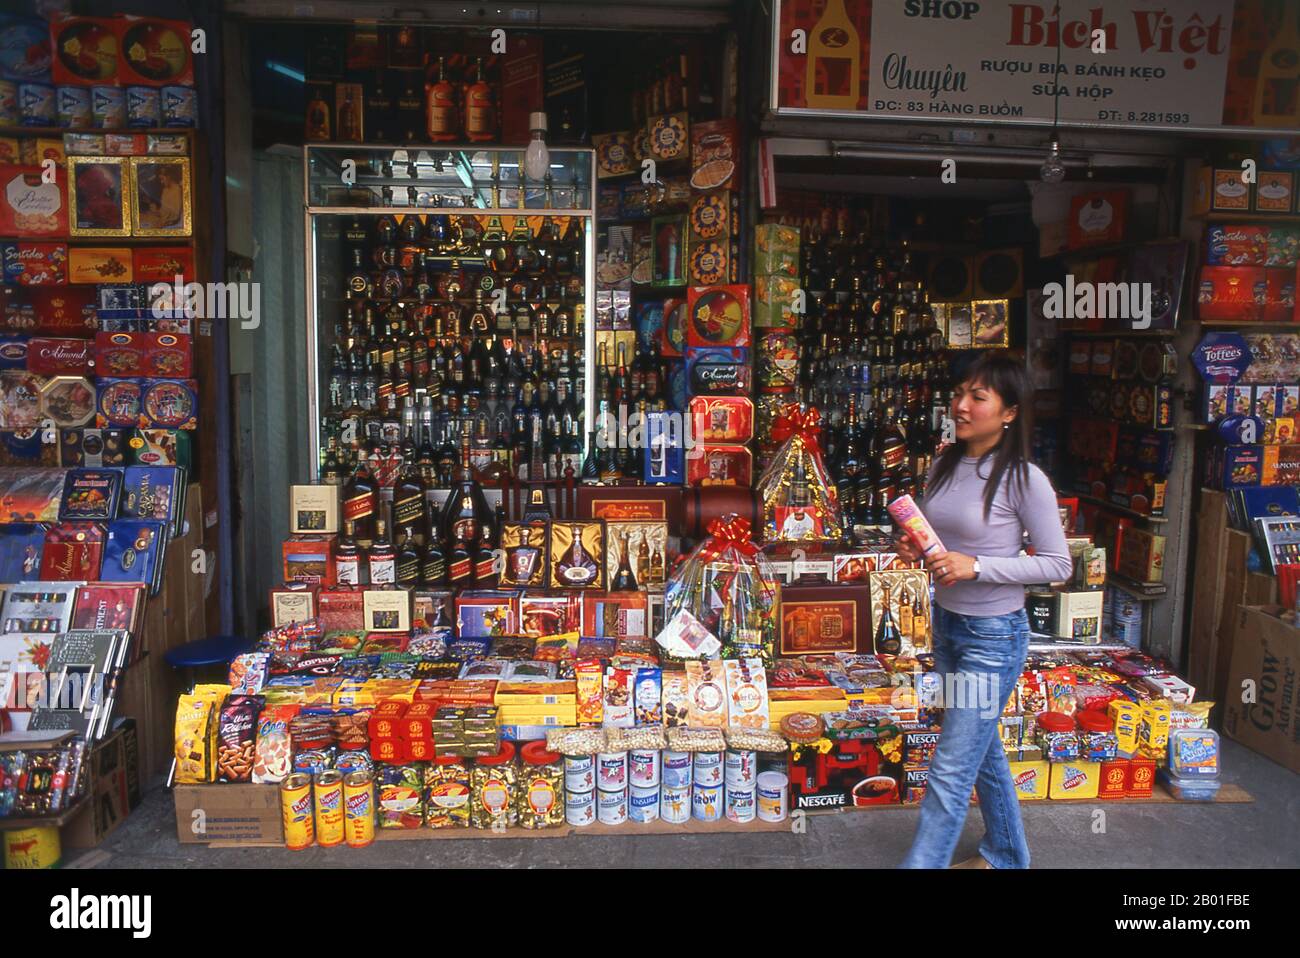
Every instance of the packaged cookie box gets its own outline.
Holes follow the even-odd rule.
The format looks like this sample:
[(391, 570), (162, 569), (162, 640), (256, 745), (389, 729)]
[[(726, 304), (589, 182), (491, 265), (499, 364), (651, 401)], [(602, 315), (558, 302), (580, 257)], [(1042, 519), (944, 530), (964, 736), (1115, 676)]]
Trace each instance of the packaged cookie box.
[(1267, 278), (1263, 267), (1206, 266), (1201, 269), (1197, 293), (1198, 315), (1201, 320), (1223, 320), (1247, 322), (1258, 321), (1267, 298)]
[(797, 279), (799, 275), (800, 253), (800, 232), (797, 227), (774, 224), (762, 224), (754, 228), (754, 254), (753, 273), (758, 274), (775, 274)]
[(1207, 252), (1205, 263), (1210, 266), (1267, 266), (1269, 227), (1259, 225), (1229, 224), (1213, 224), (1207, 227)]

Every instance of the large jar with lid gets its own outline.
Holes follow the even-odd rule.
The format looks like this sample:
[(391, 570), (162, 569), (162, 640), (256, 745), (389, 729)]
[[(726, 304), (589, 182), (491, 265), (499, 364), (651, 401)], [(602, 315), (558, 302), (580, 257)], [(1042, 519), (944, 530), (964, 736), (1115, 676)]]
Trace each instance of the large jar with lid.
[(518, 778), (514, 743), (502, 742), (500, 751), (495, 755), (476, 758), (470, 773), (471, 792), (470, 807), (470, 825), (476, 828), (489, 829), (516, 825), (518, 821), (516, 793)]
[(468, 827), (470, 823), (471, 776), (468, 760), (454, 756), (442, 756), (435, 759), (426, 769), (426, 826), (431, 828)]
[(1118, 755), (1118, 740), (1111, 717), (1104, 712), (1097, 710), (1082, 710), (1075, 715), (1078, 731), (1080, 758), (1084, 761), (1097, 762), (1113, 759)]
[(1043, 758), (1051, 762), (1077, 761), (1079, 757), (1079, 741), (1074, 718), (1057, 712), (1045, 712), (1037, 716), (1037, 740), (1042, 750)]
[(524, 746), (521, 751), (522, 762), (517, 792), (518, 823), (525, 828), (536, 829), (553, 827), (563, 823), (565, 814), (564, 799), (564, 769), (563, 758), (559, 753), (548, 751), (544, 741), (533, 741)]

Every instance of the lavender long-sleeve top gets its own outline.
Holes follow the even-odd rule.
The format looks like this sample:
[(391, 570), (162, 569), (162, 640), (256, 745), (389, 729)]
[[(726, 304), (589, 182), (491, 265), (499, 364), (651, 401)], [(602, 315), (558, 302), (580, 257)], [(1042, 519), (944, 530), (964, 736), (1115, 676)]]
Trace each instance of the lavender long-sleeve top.
[[(940, 491), (926, 494), (921, 503), (922, 511), (947, 549), (976, 557), (982, 567), (977, 579), (935, 588), (936, 603), (949, 612), (975, 616), (1002, 615), (1024, 607), (1024, 586), (1067, 580), (1072, 573), (1072, 562), (1059, 516), (1055, 492), (1047, 476), (1036, 465), (1028, 465), (1027, 483), (1014, 482), (1010, 469), (1004, 474), (987, 520), (984, 515), (984, 495), (993, 459), (961, 458)], [(1035, 551), (1033, 556), (1021, 556), (1023, 533), (1027, 532)]]

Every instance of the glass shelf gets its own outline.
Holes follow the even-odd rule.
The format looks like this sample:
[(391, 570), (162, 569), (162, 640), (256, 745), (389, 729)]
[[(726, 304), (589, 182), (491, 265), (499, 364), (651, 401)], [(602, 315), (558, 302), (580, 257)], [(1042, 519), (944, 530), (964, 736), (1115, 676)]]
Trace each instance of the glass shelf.
[[(318, 144), (305, 146), (306, 204), (311, 211), (472, 209), (483, 211), (546, 210), (593, 213), (594, 154), (590, 150), (557, 148), (550, 151), (550, 174), (542, 182), (527, 178), (521, 168), (525, 151), (519, 148), (415, 145), (403, 147), (381, 147), (356, 144)], [(345, 170), (345, 164), (350, 160), (356, 165)]]

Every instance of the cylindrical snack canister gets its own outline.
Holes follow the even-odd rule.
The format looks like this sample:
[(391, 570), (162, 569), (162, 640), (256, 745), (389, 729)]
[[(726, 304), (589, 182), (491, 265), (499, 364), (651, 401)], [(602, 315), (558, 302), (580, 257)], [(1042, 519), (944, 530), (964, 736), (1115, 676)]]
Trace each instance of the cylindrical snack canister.
[(61, 842), (58, 828), (38, 827), (4, 831), (4, 866), (6, 870), (52, 869), (58, 867), (61, 859)]
[(756, 782), (757, 753), (749, 750), (728, 750), (725, 754), (725, 784), (729, 787), (753, 788)]
[(331, 769), (321, 772), (317, 777), (314, 785), (317, 843), (323, 847), (329, 847), (341, 844), (344, 840), (343, 777), (338, 771)]
[(566, 822), (571, 825), (579, 827), (592, 824), (596, 819), (595, 794), (593, 790), (584, 792), (566, 792)]
[(310, 847), (314, 842), (314, 822), (311, 777), (304, 773), (295, 773), (286, 777), (281, 784), (281, 795), (282, 817), (285, 846), (291, 850), (300, 850)]
[(628, 761), (628, 777), (630, 785), (635, 787), (656, 788), (660, 785), (660, 751), (651, 749), (630, 750)]
[(737, 823), (747, 823), (754, 820), (756, 812), (756, 790), (755, 786), (745, 787), (727, 785), (725, 791), (726, 818)]
[(344, 780), (345, 823), (346, 843), (351, 847), (365, 847), (373, 842), (375, 833), (375, 812), (374, 787), (371, 773), (364, 771), (354, 771), (346, 776)]
[(564, 760), (565, 772), (565, 787), (567, 792), (574, 793), (591, 792), (595, 787), (595, 757), (590, 756), (566, 756)]
[(613, 791), (624, 790), (627, 786), (627, 752), (601, 753), (596, 756), (597, 780), (597, 787), (602, 790)]
[(19, 125), (20, 121), (17, 86), (15, 82), (7, 80), (0, 80), (0, 127), (15, 127)]
[(693, 785), (710, 787), (723, 785), (722, 752), (696, 752), (693, 758)]
[(599, 821), (604, 824), (614, 825), (621, 824), (627, 820), (628, 812), (628, 793), (626, 789), (612, 791), (597, 791), (597, 816)]
[(56, 110), (59, 128), (68, 129), (85, 129), (91, 127), (92, 103), (90, 88), (64, 85), (57, 88)]
[(125, 90), (119, 87), (95, 86), (91, 88), (92, 106), (92, 118), (93, 126), (98, 129), (116, 130), (126, 127), (126, 101)]
[(628, 816), (633, 822), (646, 823), (656, 821), (660, 816), (660, 786), (647, 787), (632, 785), (629, 790)]
[(724, 796), (722, 785), (704, 786), (696, 784), (692, 788), (692, 811), (693, 817), (700, 821), (711, 822), (717, 821), (722, 817)]
[(757, 817), (764, 822), (779, 822), (785, 820), (788, 814), (789, 788), (788, 776), (783, 772), (766, 771), (759, 774), (757, 778)]
[(691, 816), (691, 786), (675, 787), (666, 784), (660, 787), (660, 807), (661, 819), (666, 822), (674, 824), (681, 824), (687, 822)]
[(666, 750), (662, 752), (662, 783), (665, 787), (678, 788), (689, 788), (692, 780), (692, 753)]
[(128, 128), (156, 128), (161, 126), (161, 99), (159, 89), (154, 87), (130, 86), (126, 88), (127, 124)]

